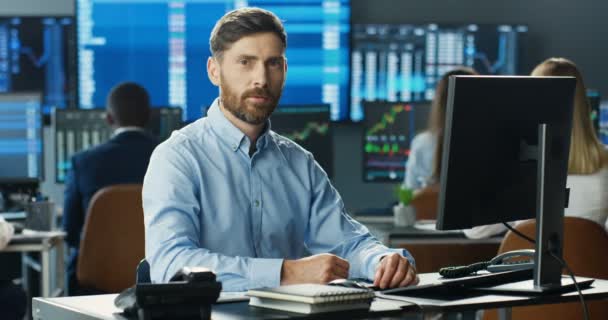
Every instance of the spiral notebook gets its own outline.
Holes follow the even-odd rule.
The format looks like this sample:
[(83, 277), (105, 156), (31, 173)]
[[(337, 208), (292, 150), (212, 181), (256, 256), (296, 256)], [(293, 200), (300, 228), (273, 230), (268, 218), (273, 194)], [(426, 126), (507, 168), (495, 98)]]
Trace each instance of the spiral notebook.
[(297, 285), (288, 285), (275, 288), (265, 288), (249, 290), (247, 294), (252, 298), (249, 305), (302, 313), (312, 313), (338, 311), (356, 309), (369, 309), (375, 293), (371, 290), (341, 287), (315, 284), (299, 284)]

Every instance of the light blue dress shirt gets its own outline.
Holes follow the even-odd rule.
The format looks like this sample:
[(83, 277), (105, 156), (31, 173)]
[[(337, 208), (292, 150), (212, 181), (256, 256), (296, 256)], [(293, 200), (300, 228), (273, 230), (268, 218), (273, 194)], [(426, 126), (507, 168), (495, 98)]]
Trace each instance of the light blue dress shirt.
[(436, 135), (428, 131), (425, 131), (413, 137), (411, 145), (411, 151), (406, 164), (405, 176), (403, 185), (407, 188), (412, 189), (420, 189), (433, 182), (431, 180), (433, 171), (434, 161), (434, 156), (436, 145)]
[(146, 243), (146, 257), (151, 266), (151, 277), (154, 282), (167, 282), (174, 273), (184, 266), (201, 266), (210, 268), (216, 273), (225, 291), (242, 291), (256, 287), (279, 287), (283, 259), (298, 259), (311, 254), (333, 253), (350, 261), (349, 277), (373, 278), (376, 266), (382, 256), (394, 252), (404, 255), (413, 263), (413, 259), (405, 249), (388, 249), (369, 233), (368, 229), (354, 220), (346, 213), (342, 199), (312, 155), (294, 142), (268, 129), (258, 138), (255, 154), (249, 157), (250, 140), (224, 117), (215, 100), (207, 116), (173, 133), (171, 137), (155, 149), (145, 177), (143, 191)]

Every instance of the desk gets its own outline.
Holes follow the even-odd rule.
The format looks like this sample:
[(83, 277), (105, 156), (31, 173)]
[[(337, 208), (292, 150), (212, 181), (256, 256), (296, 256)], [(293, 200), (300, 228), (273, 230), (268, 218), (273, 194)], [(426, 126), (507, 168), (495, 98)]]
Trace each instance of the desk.
[[(65, 232), (58, 231), (38, 232), (34, 234), (18, 234), (13, 236), (7, 247), (0, 252), (22, 252), (22, 274), (24, 281), (24, 286), (27, 287), (29, 280), (27, 267), (30, 267), (41, 273), (41, 295), (44, 297), (57, 296), (65, 293), (65, 286), (64, 247), (64, 242)], [(27, 256), (27, 252), (39, 252), (41, 257), (41, 262), (39, 263)], [(56, 266), (51, 270), (51, 250), (55, 250), (54, 260)], [(51, 277), (51, 272), (55, 273), (56, 277)], [(53, 278), (57, 280), (53, 287)]]
[(458, 244), (500, 244), (503, 238), (502, 236), (482, 239), (468, 239), (461, 230), (456, 230), (444, 231), (436, 230), (420, 229), (413, 226), (404, 227), (396, 226), (392, 223), (368, 223), (363, 223), (370, 231), (375, 236), (386, 245), (390, 247), (397, 247), (408, 244), (443, 244), (447, 243)]
[[(485, 294), (477, 294), (464, 297), (453, 297), (449, 299), (435, 299), (408, 297), (400, 297), (416, 304), (400, 304), (401, 309), (389, 311), (390, 307), (383, 311), (383, 304), (395, 303), (388, 300), (376, 298), (372, 307), (379, 311), (373, 312), (361, 312), (349, 314), (347, 318), (368, 318), (399, 319), (430, 315), (445, 312), (467, 312), (482, 309), (503, 308), (507, 311), (503, 313), (508, 319), (510, 307), (570, 302), (578, 301), (578, 296), (576, 292), (559, 295), (533, 297)], [(117, 313), (121, 311), (114, 306), (113, 301), (117, 294), (89, 296), (53, 298), (34, 298), (32, 304), (33, 316), (34, 320), (60, 319), (68, 320), (73, 319), (107, 320), (126, 319)], [(233, 303), (214, 305), (212, 311), (212, 319), (216, 320), (231, 319), (267, 319), (306, 318), (306, 315), (253, 307), (249, 307), (246, 301)], [(587, 300), (608, 298), (608, 280), (596, 280), (591, 288), (582, 291)], [(435, 274), (421, 274), (421, 282), (434, 281), (439, 276)], [(335, 318), (336, 314), (329, 313), (326, 318)], [(342, 311), (340, 317), (345, 316)]]
[(484, 261), (488, 261), (496, 255), (501, 242), (503, 238), (502, 236), (483, 239), (469, 239), (460, 231), (443, 231), (420, 229), (413, 227), (402, 227), (396, 226), (391, 223), (365, 223), (369, 230), (373, 234), (381, 241), (388, 246), (394, 248), (406, 248), (413, 256), (416, 260), (417, 268), (420, 273), (435, 272), (444, 267), (458, 265), (467, 265), (475, 262)]

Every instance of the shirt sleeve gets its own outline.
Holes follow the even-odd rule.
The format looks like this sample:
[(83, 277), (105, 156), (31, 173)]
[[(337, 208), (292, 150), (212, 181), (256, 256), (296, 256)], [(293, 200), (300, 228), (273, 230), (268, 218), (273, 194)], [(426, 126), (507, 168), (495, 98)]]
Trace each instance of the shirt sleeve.
[(424, 187), (421, 177), (424, 177), (428, 175), (422, 166), (424, 161), (422, 158), (422, 155), (424, 151), (424, 147), (421, 142), (421, 135), (416, 135), (412, 141), (411, 148), (411, 152), (407, 160), (404, 178), (404, 187), (411, 189), (420, 189)]
[(311, 180), (313, 192), (311, 196), (312, 203), (310, 217), (306, 233), (305, 244), (312, 254), (331, 253), (350, 261), (349, 278), (365, 278), (373, 281), (378, 263), (383, 256), (396, 252), (404, 256), (415, 266), (415, 261), (409, 252), (405, 249), (392, 249), (385, 246), (371, 234), (367, 228), (350, 217), (344, 208), (344, 204), (339, 194), (331, 184), (326, 174), (310, 155)]
[(153, 152), (144, 181), (142, 197), (143, 201), (145, 232), (146, 237), (145, 246), (146, 258), (151, 266), (151, 277), (153, 282), (168, 282), (174, 273), (185, 266), (199, 266), (209, 268), (215, 272), (225, 291), (244, 291), (250, 288), (261, 287), (275, 287), (280, 285), (280, 278), (283, 259), (272, 259), (228, 256), (211, 251), (201, 246), (201, 217), (204, 213), (201, 209), (199, 183), (202, 176), (192, 164), (197, 161), (192, 155), (182, 149), (178, 151), (166, 144), (162, 144)]

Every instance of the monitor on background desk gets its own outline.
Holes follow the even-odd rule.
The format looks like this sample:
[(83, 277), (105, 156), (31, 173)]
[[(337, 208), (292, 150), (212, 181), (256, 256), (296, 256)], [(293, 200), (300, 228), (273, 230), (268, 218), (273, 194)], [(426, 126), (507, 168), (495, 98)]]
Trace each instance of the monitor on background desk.
[[(102, 108), (94, 109), (66, 110), (56, 109), (52, 115), (52, 121), (53, 134), (55, 141), (55, 162), (54, 162), (56, 182), (61, 183), (65, 182), (67, 174), (71, 167), (71, 157), (78, 152), (95, 146), (107, 141), (111, 138), (114, 129), (108, 125), (105, 119), (106, 114), (106, 110)], [(169, 137), (172, 131), (182, 127), (182, 108), (155, 107), (151, 109), (150, 119), (147, 126), (147, 130), (161, 141)]]
[(591, 118), (593, 126), (598, 138), (604, 145), (608, 145), (608, 108), (602, 108), (602, 104), (600, 92), (596, 90), (592, 89), (587, 89), (587, 96), (589, 103), (591, 114)]
[(406, 165), (410, 153), (411, 143), (415, 135), (425, 130), (428, 126), (428, 119), (431, 107), (429, 103), (422, 102), (414, 103), (372, 102), (364, 102), (365, 118), (363, 122), (364, 134), (362, 143), (363, 161), (363, 182), (394, 182), (399, 183), (403, 182)]
[(9, 93), (0, 95), (0, 184), (9, 183), (36, 183), (43, 179), (42, 158), (43, 154), (42, 129), (42, 102), (40, 93)]
[(441, 230), (462, 229), (483, 225), (535, 218), (537, 222), (535, 261), (533, 285), (523, 289), (539, 292), (560, 288), (562, 265), (550, 255), (562, 256), (564, 210), (567, 198), (566, 185), (572, 121), (575, 81), (574, 77), (535, 77), (451, 76), (449, 82), (449, 89), (440, 184), (440, 195), (437, 228)]
[(297, 143), (305, 149), (311, 152), (319, 164), (331, 179), (333, 177), (334, 167), (334, 146), (330, 123), (330, 105), (325, 105), (283, 105), (276, 109), (270, 118), (272, 130), (292, 140)]

